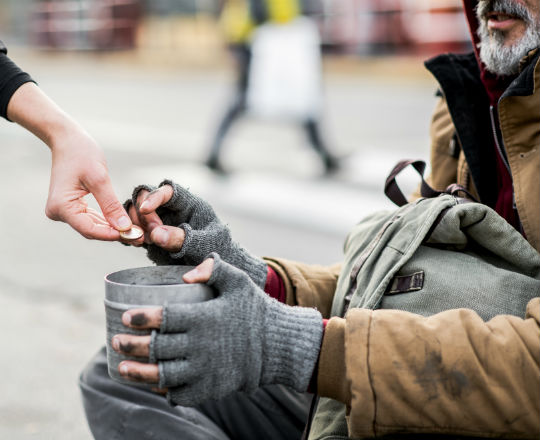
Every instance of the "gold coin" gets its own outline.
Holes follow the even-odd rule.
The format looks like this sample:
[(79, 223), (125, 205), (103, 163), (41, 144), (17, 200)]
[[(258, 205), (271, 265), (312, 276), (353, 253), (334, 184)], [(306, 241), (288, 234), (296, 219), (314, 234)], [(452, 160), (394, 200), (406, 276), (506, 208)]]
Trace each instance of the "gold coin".
[(144, 233), (142, 229), (137, 226), (132, 226), (131, 230), (119, 232), (122, 239), (132, 241), (138, 239), (143, 236)]

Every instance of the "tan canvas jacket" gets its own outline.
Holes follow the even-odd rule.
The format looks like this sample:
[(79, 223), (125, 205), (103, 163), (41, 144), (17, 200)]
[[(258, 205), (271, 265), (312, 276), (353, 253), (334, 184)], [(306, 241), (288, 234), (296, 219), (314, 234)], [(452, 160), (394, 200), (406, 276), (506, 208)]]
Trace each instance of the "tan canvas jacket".
[[(540, 90), (540, 58), (536, 64), (534, 75), (534, 93), (529, 96), (511, 96), (502, 99), (499, 105), (499, 121), (503, 139), (513, 179), (516, 203), (520, 219), (528, 241), (540, 252)], [(456, 160), (452, 154), (455, 148), (455, 130), (444, 96), (437, 104), (432, 120), (431, 129), (431, 174), (426, 181), (437, 190), (443, 190), (452, 183), (457, 183), (468, 189), (473, 195), (477, 196), (463, 152), (462, 150)], [(414, 197), (420, 197), (418, 192)]]
[[(526, 315), (521, 318), (501, 315), (486, 323), (472, 311), (463, 309), (447, 311), (427, 318), (400, 311), (351, 309), (344, 318), (332, 318), (326, 327), (318, 367), (318, 394), (341, 402), (347, 405), (349, 438), (364, 438), (403, 432), (469, 436), (540, 439), (540, 297), (528, 303)], [(540, 61), (535, 68), (535, 90), (532, 96), (505, 98), (499, 106), (500, 124), (513, 176), (517, 207), (528, 240), (540, 252)], [(283, 278), (286, 287), (288, 304), (315, 307), (328, 319), (340, 269), (340, 264), (330, 267), (314, 266), (278, 259), (267, 259), (268, 264)], [(455, 181), (475, 193), (463, 152), (456, 159), (450, 154), (455, 131), (445, 100), (440, 98), (432, 122), (431, 185), (440, 191)]]
[[(499, 316), (486, 323), (470, 310), (452, 310), (427, 318), (400, 311), (351, 309), (344, 318), (332, 318), (326, 328), (319, 361), (318, 380), (318, 394), (345, 403), (349, 410), (348, 424), (350, 437), (362, 438), (402, 432), (417, 433), (435, 433), (484, 437), (525, 438), (538, 439), (540, 435), (540, 297), (529, 302), (526, 317)], [(328, 267), (314, 266), (278, 259), (267, 259), (268, 264), (284, 279), (289, 304), (317, 308), (328, 319), (340, 265)]]

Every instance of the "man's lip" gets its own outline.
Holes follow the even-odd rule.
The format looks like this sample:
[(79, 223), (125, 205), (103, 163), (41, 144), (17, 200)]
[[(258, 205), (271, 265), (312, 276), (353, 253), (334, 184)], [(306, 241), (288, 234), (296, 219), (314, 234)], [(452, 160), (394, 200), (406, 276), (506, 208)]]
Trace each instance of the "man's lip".
[(518, 20), (522, 20), (519, 17), (504, 13), (500, 12), (491, 12), (487, 15), (488, 21), (488, 28), (491, 29), (501, 30), (505, 30), (509, 28), (515, 24)]

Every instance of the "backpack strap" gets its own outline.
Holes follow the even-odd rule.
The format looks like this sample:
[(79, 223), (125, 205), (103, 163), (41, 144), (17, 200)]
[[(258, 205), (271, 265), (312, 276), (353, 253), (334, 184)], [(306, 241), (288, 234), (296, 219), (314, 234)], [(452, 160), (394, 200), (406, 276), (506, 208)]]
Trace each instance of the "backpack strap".
[(384, 190), (385, 195), (394, 203), (398, 206), (402, 206), (407, 205), (408, 201), (399, 187), (395, 178), (408, 166), (412, 166), (417, 171), (421, 178), (421, 186), (420, 191), (423, 198), (432, 198), (437, 197), (442, 194), (449, 194), (457, 197), (459, 193), (464, 193), (470, 200), (477, 201), (471, 194), (471, 193), (462, 186), (454, 183), (450, 185), (443, 191), (438, 191), (433, 188), (424, 180), (424, 175), (426, 164), (423, 160), (403, 160), (396, 165), (390, 173), (386, 180)]
[(394, 203), (398, 206), (402, 206), (407, 205), (408, 201), (399, 187), (397, 183), (396, 178), (403, 170), (409, 166), (412, 166), (417, 171), (421, 178), (421, 193), (423, 197), (427, 197), (429, 198), (436, 197), (441, 193), (436, 191), (428, 185), (424, 178), (424, 174), (426, 166), (425, 162), (421, 160), (403, 160), (396, 165), (390, 173), (386, 180), (384, 190), (385, 195)]
[(458, 193), (463, 193), (468, 197), (466, 198), (470, 200), (479, 203), (479, 202), (466, 188), (461, 185), (455, 183), (450, 185), (441, 193), (444, 193), (452, 195), (458, 197)]

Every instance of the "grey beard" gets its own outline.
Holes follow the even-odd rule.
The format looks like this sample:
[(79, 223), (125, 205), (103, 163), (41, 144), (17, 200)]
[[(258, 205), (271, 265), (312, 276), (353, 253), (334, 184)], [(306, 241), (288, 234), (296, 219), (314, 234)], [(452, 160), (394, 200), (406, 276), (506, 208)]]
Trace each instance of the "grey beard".
[[(493, 2), (485, 1), (480, 2), (477, 10), (477, 14), (480, 26), (479, 25), (478, 33), (481, 42), (478, 46), (480, 50), (480, 58), (486, 67), (488, 71), (503, 76), (510, 75), (514, 75), (518, 73), (521, 59), (531, 50), (540, 46), (540, 22), (535, 22), (529, 11), (519, 4), (511, 0), (494, 0)], [(510, 13), (520, 17), (526, 21), (527, 25), (526, 33), (518, 42), (511, 46), (504, 46), (505, 38), (504, 33), (499, 31), (489, 31), (485, 15), (490, 10)], [(492, 3), (493, 7), (487, 7)]]

